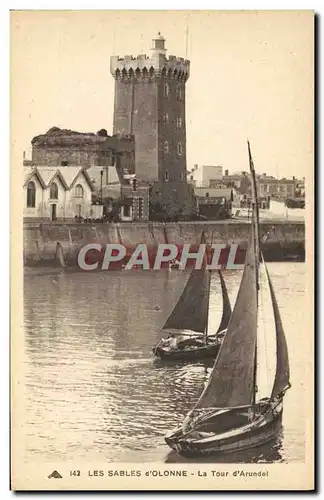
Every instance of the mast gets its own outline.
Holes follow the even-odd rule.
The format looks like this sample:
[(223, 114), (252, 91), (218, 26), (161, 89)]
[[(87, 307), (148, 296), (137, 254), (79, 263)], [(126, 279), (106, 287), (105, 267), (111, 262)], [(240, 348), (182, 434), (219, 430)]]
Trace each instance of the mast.
[[(252, 157), (250, 145), (249, 141), (247, 141), (248, 146), (249, 162), (250, 169), (251, 175), (251, 180), (253, 200), (252, 205), (252, 232), (254, 248), (255, 262), (256, 295), (257, 312), (259, 305), (259, 265), (260, 249), (259, 226), (259, 211), (257, 191), (256, 180), (254, 165)], [(256, 401), (257, 383), (257, 346), (258, 342), (256, 338), (255, 352), (254, 365), (254, 382), (253, 401), (254, 405)]]
[(258, 266), (259, 268), (260, 245), (259, 224), (259, 209), (257, 189), (255, 172), (254, 165), (252, 157), (250, 145), (249, 141), (247, 141), (248, 145), (249, 161), (251, 176), (252, 193), (253, 197), (252, 207), (252, 211), (254, 214), (254, 224), (252, 219), (253, 228), (254, 232), (254, 240), (256, 255), (256, 261), (257, 283), (257, 289), (259, 289), (259, 271)]

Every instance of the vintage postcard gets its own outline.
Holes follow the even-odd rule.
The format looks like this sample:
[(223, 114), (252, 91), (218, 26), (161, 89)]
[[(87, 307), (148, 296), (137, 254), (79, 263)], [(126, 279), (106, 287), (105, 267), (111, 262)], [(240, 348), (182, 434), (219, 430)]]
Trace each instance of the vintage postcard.
[(11, 281), (11, 489), (16, 490), (312, 490), (314, 486), (314, 249), (313, 245), (314, 167), (314, 12), (308, 11), (34, 11), (11, 11)]

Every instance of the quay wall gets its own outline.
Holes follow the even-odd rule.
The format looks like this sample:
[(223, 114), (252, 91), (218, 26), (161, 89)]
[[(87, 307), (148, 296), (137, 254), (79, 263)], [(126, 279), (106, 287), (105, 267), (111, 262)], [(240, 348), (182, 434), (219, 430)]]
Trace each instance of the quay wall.
[[(246, 221), (231, 220), (226, 221), (187, 222), (169, 223), (134, 222), (112, 223), (99, 223), (89, 224), (85, 223), (41, 222), (24, 222), (24, 264), (28, 266), (59, 265), (62, 260), (61, 255), (58, 259), (58, 245), (67, 267), (77, 265), (77, 256), (80, 249), (88, 243), (98, 243), (103, 246), (109, 243), (120, 243), (127, 247), (130, 252), (140, 243), (145, 243), (154, 250), (158, 243), (172, 243), (180, 246), (186, 243), (193, 245), (199, 244), (202, 230), (205, 231), (207, 242), (220, 243), (228, 245), (238, 244), (240, 249), (246, 249), (250, 224)], [(262, 244), (263, 252), (267, 261), (298, 260), (304, 260), (305, 254), (305, 226), (303, 221), (267, 221), (260, 224), (260, 236), (265, 240)]]

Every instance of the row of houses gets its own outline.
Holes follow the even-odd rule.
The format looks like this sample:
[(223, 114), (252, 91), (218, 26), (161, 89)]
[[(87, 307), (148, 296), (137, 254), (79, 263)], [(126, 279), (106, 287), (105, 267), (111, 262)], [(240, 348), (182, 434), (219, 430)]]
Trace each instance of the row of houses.
[[(188, 171), (188, 181), (197, 187), (208, 188), (218, 188), (222, 187), (227, 188), (232, 187), (239, 191), (242, 195), (249, 194), (251, 188), (250, 177), (249, 173), (244, 171), (230, 174), (228, 169), (223, 172), (223, 168), (220, 166), (201, 165), (203, 166), (194, 165), (194, 168)], [(305, 197), (305, 179), (298, 179), (294, 177), (290, 179), (284, 178), (279, 179), (265, 173), (257, 175), (259, 194), (260, 198), (269, 196), (273, 198), (279, 198), (283, 199), (301, 197)]]
[[(150, 185), (139, 181), (134, 174), (125, 170), (122, 175), (114, 165), (106, 166), (92, 166), (88, 168), (81, 166), (40, 166), (30, 165), (24, 167), (24, 217), (26, 221), (41, 220), (97, 220), (145, 221), (150, 219)], [(243, 194), (238, 187), (214, 180), (209, 187), (194, 187), (197, 208), (196, 215), (203, 219), (212, 219), (217, 220), (230, 218), (233, 210), (240, 209), (249, 209), (251, 205), (251, 194)], [(263, 188), (264, 184), (258, 179), (260, 208), (271, 211), (271, 202), (275, 199), (284, 200), (285, 206), (292, 208), (298, 207), (303, 208), (306, 203), (295, 203), (296, 199), (288, 195), (292, 193), (285, 191), (285, 196), (274, 196), (273, 192)]]
[(120, 179), (116, 167), (112, 166), (107, 167), (93, 166), (87, 169), (79, 166), (62, 166), (56, 167), (24, 166), (24, 221), (43, 220), (58, 221), (62, 220), (111, 219), (115, 217), (120, 220), (128, 221), (133, 220), (149, 220), (149, 187), (139, 183), (133, 174)]
[[(122, 221), (145, 220), (149, 219), (150, 186), (146, 183), (141, 183), (134, 174), (124, 172), (122, 177), (115, 166), (93, 166), (88, 168), (77, 166), (55, 166), (51, 167), (30, 165), (24, 167), (24, 217), (26, 221), (41, 220), (49, 220), (53, 221), (68, 220), (104, 219), (111, 220), (115, 218)], [(235, 201), (236, 191), (230, 188), (198, 188), (194, 189), (197, 206), (197, 215), (209, 219), (225, 219), (230, 217), (233, 198)]]

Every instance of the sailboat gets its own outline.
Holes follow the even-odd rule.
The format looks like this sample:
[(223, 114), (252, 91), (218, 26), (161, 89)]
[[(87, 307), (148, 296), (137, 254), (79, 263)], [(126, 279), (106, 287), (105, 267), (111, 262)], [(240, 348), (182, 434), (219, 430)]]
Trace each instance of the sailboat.
[(278, 305), (271, 279), (259, 247), (259, 234), (257, 192), (254, 167), (249, 142), (248, 145), (249, 158), (254, 198), (251, 231), (242, 278), (233, 312), (224, 338), (207, 384), (193, 410), (190, 411), (181, 425), (164, 438), (171, 448), (184, 455), (209, 454), (223, 452), (234, 452), (264, 444), (277, 436), (281, 429), (284, 394), (290, 388), (288, 350)]
[[(225, 282), (220, 270), (219, 275), (222, 292), (223, 308), (221, 322), (215, 334), (208, 334), (209, 302), (210, 298), (211, 270), (207, 270), (207, 263), (205, 259), (201, 269), (193, 269), (185, 287), (176, 305), (164, 325), (162, 329), (172, 335), (166, 339), (162, 339), (153, 349), (153, 353), (161, 359), (166, 360), (182, 360), (187, 361), (208, 358), (215, 358), (219, 350), (220, 345), (225, 333), (231, 314), (231, 307)], [(205, 237), (203, 232), (201, 239), (201, 243), (205, 243)]]

